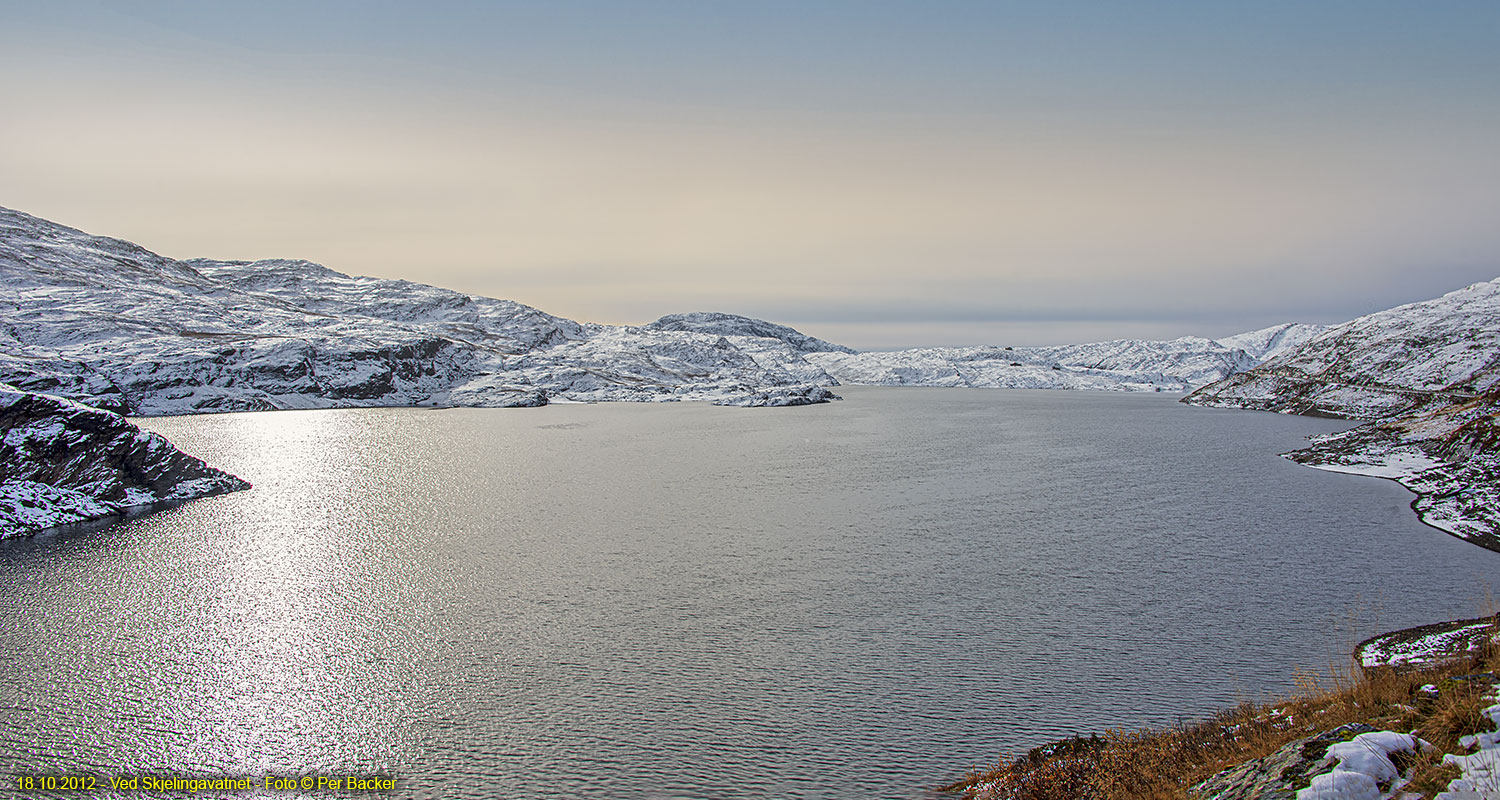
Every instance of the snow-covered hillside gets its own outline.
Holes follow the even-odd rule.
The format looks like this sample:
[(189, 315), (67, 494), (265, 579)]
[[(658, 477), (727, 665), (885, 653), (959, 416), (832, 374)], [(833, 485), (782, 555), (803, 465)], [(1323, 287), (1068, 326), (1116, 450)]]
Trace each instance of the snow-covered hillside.
[(1431, 300), (1409, 304), (1359, 318), (1327, 330), (1302, 345), (1288, 349), (1258, 367), (1201, 388), (1184, 400), (1192, 404), (1374, 419), (1469, 399), (1500, 383), (1500, 283), (1499, 279), (1463, 288)]
[(479, 297), (411, 282), (348, 276), (308, 262), (279, 260), (250, 262), (168, 259), (127, 242), (87, 234), (19, 212), (0, 209), (0, 378), (24, 389), (53, 393), (122, 413), (153, 415), (272, 409), (397, 405), (528, 406), (555, 400), (704, 400), (731, 405), (793, 405), (830, 400), (835, 380), (803, 358), (803, 349), (818, 341), (790, 329), (750, 320), (727, 334), (661, 325), (641, 328), (581, 324), (511, 301)]
[(0, 539), (60, 525), (122, 515), (126, 511), (249, 488), (249, 484), (181, 452), (157, 434), (143, 431), (121, 416), (56, 397), (25, 392), (0, 383)]
[(807, 358), (845, 384), (941, 386), (956, 387), (1078, 389), (1129, 391), (1183, 391), (1250, 368), (1291, 343), (1307, 340), (1322, 330), (1322, 326), (1286, 324), (1217, 341), (1191, 336), (1169, 341), (1127, 340), (1045, 347), (1003, 347), (925, 348), (891, 352), (841, 353), (812, 353)]

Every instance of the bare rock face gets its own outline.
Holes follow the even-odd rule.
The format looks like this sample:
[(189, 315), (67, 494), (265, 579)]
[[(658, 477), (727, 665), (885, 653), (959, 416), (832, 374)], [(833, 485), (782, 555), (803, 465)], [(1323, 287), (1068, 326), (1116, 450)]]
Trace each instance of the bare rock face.
[(117, 414), (52, 396), (19, 390), (0, 383), (0, 539), (65, 524), (121, 515), (129, 510), (250, 488), (247, 482), (206, 465), (203, 461), (183, 453), (157, 434), (144, 431)]
[(1353, 739), (1356, 735), (1376, 731), (1374, 727), (1361, 723), (1351, 723), (1331, 730), (1286, 744), (1268, 756), (1246, 762), (1216, 775), (1192, 788), (1190, 795), (1201, 800), (1294, 800), (1298, 790), (1307, 787), (1314, 776), (1329, 772), (1338, 761), (1328, 751), (1335, 744)]

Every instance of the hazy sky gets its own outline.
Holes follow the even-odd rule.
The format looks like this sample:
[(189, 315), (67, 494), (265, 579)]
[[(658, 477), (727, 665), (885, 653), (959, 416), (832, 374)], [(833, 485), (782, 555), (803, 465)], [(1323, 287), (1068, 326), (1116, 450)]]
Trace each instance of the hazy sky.
[(1130, 336), (1223, 335), (1289, 320), (1333, 322), (1500, 276), (1500, 2), (958, 2), (735, 2), (315, 2), (0, 0), (0, 204), (179, 257), (305, 257), (347, 273), (399, 277), (525, 302), (573, 319), (640, 324), (672, 311), (719, 310), (772, 319), (863, 349), (944, 344), (1036, 344)]

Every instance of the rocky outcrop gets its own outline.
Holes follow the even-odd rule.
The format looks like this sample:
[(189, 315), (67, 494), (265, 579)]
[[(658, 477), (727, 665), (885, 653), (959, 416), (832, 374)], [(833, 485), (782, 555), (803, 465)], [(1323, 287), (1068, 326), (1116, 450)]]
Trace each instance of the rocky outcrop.
[(1387, 478), (1397, 481), (1418, 495), (1411, 506), (1424, 523), (1486, 548), (1500, 552), (1500, 449), (1496, 445), (1496, 431), (1500, 426), (1500, 391), (1491, 390), (1475, 399), (1443, 405), (1315, 438), (1311, 447), (1285, 454), (1292, 460), (1324, 470)]
[(30, 533), (55, 526), (123, 515), (128, 511), (250, 488), (249, 484), (178, 450), (158, 434), (144, 431), (117, 414), (56, 397), (27, 392), (0, 383), (0, 538)]
[(1385, 668), (1425, 668), (1452, 663), (1471, 658), (1497, 643), (1497, 618), (1486, 617), (1431, 624), (1380, 634), (1356, 645), (1354, 656), (1362, 668), (1369, 670)]

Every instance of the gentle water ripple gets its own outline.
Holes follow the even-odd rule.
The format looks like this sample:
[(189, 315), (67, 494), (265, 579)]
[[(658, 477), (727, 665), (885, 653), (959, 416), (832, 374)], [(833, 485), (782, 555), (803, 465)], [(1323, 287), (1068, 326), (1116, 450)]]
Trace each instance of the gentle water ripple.
[(928, 786), (1046, 739), (1111, 727), (1167, 722), (1289, 687), (1293, 667), (1321, 668), (1367, 632), (1471, 614), (1500, 558), (1417, 524), (1400, 486), (1303, 469), (1274, 455), (1342, 422), (1182, 407), (1164, 396), (849, 388), (844, 403), (801, 409), (753, 410), (699, 406), (556, 406), (534, 410), (352, 410), (145, 420), (185, 448), (254, 482), (254, 491), (201, 501), (121, 524), (0, 543), (0, 771), (223, 775), (395, 773), (400, 796), (422, 798), (920, 798)]

